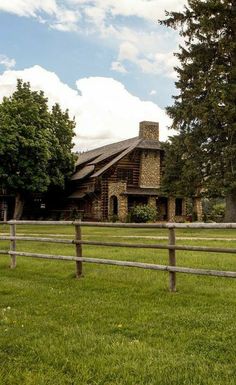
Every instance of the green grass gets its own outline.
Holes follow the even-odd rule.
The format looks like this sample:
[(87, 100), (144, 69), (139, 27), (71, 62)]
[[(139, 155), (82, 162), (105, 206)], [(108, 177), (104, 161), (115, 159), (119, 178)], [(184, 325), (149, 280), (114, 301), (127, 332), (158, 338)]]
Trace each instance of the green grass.
[[(9, 270), (9, 257), (0, 255), (1, 286), (0, 290), (0, 385), (166, 385), (236, 385), (236, 280), (216, 277), (205, 277), (177, 274), (177, 294), (168, 293), (168, 273), (109, 266), (84, 264), (84, 278), (77, 281), (74, 277), (75, 264), (71, 262), (41, 260), (19, 257), (16, 270)], [(167, 250), (144, 250), (87, 246), (83, 248), (84, 256), (140, 261), (154, 263), (167, 263)], [(99, 239), (129, 242), (156, 243), (154, 239), (140, 238), (144, 236), (167, 236), (167, 230), (83, 228), (84, 239)], [(184, 266), (236, 271), (236, 255), (186, 252), (178, 251), (176, 264)], [(236, 247), (236, 230), (177, 230), (177, 235), (193, 237), (188, 240), (179, 240), (177, 244), (182, 244)], [(74, 247), (60, 244), (42, 244), (34, 242), (18, 242), (17, 250), (74, 255)], [(68, 237), (73, 235), (73, 227), (23, 226), (17, 229), (22, 233), (63, 234)], [(199, 241), (198, 237), (234, 238), (234, 241)], [(1, 241), (0, 249), (8, 248), (8, 243)], [(8, 232), (7, 226), (1, 227), (0, 232)], [(124, 238), (136, 234), (140, 239)]]

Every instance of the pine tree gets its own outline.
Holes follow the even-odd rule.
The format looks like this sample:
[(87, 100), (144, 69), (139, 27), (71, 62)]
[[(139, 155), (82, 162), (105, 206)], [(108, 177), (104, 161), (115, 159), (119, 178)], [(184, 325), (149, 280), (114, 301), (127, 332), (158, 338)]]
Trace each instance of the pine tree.
[[(182, 181), (179, 185), (186, 179), (191, 180), (210, 196), (224, 196), (226, 200), (226, 221), (236, 222), (236, 73), (236, 10), (235, 1), (223, 0), (189, 0), (183, 12), (174, 12), (166, 13), (167, 18), (160, 23), (175, 29), (180, 28), (180, 34), (184, 40), (184, 45), (180, 47), (180, 51), (176, 54), (181, 64), (176, 69), (178, 77), (176, 84), (179, 93), (174, 98), (174, 105), (166, 109), (173, 121), (172, 127), (180, 133), (180, 138), (172, 141), (173, 146), (177, 147), (181, 155), (182, 150), (181, 170)], [(190, 195), (193, 185), (190, 190), (186, 187)]]

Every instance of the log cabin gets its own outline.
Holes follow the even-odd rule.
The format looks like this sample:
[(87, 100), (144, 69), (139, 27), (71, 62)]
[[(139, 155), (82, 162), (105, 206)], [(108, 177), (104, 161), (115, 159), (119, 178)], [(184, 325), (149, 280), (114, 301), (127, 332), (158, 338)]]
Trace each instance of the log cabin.
[[(81, 213), (83, 220), (106, 221), (115, 219), (126, 222), (128, 214), (133, 207), (138, 204), (146, 204), (156, 208), (159, 220), (168, 221), (182, 221), (186, 219), (186, 200), (182, 197), (166, 196), (161, 191), (161, 186), (164, 169), (164, 153), (159, 138), (159, 124), (156, 122), (144, 121), (139, 123), (139, 136), (126, 140), (108, 145), (92, 150), (80, 154), (76, 163), (76, 169), (71, 179), (71, 194), (69, 195), (70, 209), (74, 209)], [(200, 201), (196, 201), (196, 211), (198, 220), (201, 220), (202, 211)]]

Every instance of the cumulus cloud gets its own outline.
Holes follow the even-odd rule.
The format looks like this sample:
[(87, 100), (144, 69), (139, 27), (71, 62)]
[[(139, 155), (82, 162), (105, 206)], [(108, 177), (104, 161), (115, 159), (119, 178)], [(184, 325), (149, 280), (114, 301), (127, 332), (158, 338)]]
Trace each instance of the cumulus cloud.
[[(138, 69), (144, 73), (157, 74), (162, 74), (169, 77), (174, 77), (173, 66), (176, 62), (171, 56), (173, 50), (176, 50), (178, 43), (177, 33), (173, 32), (168, 34), (162, 30), (158, 29), (158, 20), (165, 17), (165, 10), (177, 11), (182, 9), (187, 0), (78, 0), (0, 0), (0, 11), (10, 12), (22, 16), (37, 18), (41, 22), (48, 24), (50, 28), (65, 32), (75, 32), (83, 34), (93, 34), (95, 38), (103, 39), (105, 44), (117, 50), (117, 57), (111, 65), (112, 70), (124, 73), (126, 67), (123, 61), (128, 61), (136, 65)], [(125, 20), (132, 17), (133, 19), (132, 27), (127, 27)], [(139, 27), (140, 20), (147, 22), (144, 30)]]
[(136, 65), (143, 73), (154, 74), (161, 74), (168, 77), (174, 78), (176, 77), (174, 67), (178, 65), (178, 61), (176, 56), (174, 56), (173, 52), (156, 52), (151, 50), (149, 52), (140, 48), (140, 40), (138, 44), (130, 41), (126, 41), (121, 43), (117, 59), (121, 67), (123, 62), (129, 62)]
[(170, 120), (166, 115), (165, 111), (156, 104), (149, 101), (143, 101), (127, 91), (123, 84), (111, 78), (97, 77), (92, 77), (80, 79), (76, 82), (76, 90), (61, 82), (58, 76), (54, 73), (46, 70), (39, 66), (36, 66), (20, 71), (5, 71), (0, 77), (0, 100), (5, 96), (10, 96), (15, 89), (17, 78), (21, 78), (25, 81), (29, 81), (33, 90), (43, 90), (48, 99), (50, 108), (57, 101), (63, 109), (68, 108), (72, 118), (74, 116), (77, 124), (76, 129), (75, 148), (78, 150), (84, 150), (132, 137), (137, 136), (139, 122), (143, 120), (156, 121), (160, 122), (160, 132), (161, 140), (166, 140), (173, 132), (168, 131), (166, 127), (170, 125)]
[[(110, 41), (113, 47), (116, 43), (118, 52), (116, 63), (117, 68), (122, 69), (126, 68), (125, 62), (129, 62), (133, 64), (144, 73), (151, 74), (158, 74), (172, 78), (176, 78), (174, 68), (178, 63), (177, 59), (172, 53), (178, 49), (179, 39), (178, 33), (168, 30), (158, 29), (158, 20), (165, 17), (165, 10), (174, 11), (180, 11), (186, 3), (186, 0), (121, 0), (117, 1), (111, 0), (93, 0), (92, 2), (88, 0), (72, 0), (74, 4), (80, 5), (81, 13), (84, 6), (87, 15), (96, 26), (101, 38), (108, 42)], [(131, 28), (123, 23), (119, 21), (119, 16), (126, 17), (138, 18)], [(145, 20), (148, 23), (144, 29), (139, 28), (139, 19)]]
[(12, 13), (22, 17), (32, 17), (38, 19), (39, 22), (48, 23), (52, 28), (64, 31), (77, 31), (77, 24), (80, 18), (80, 14), (78, 9), (68, 7), (67, 0), (63, 3), (56, 0), (10, 0), (0, 0), (0, 11)]
[(166, 9), (176, 11), (182, 9), (184, 4), (186, 4), (186, 0), (120, 0), (118, 1), (110, 0), (43, 0), (1, 0), (0, 5), (0, 10), (8, 12), (14, 13), (20, 16), (35, 17), (41, 12), (56, 16), (60, 15), (61, 10), (74, 12), (76, 14), (78, 10), (83, 13), (94, 22), (98, 24), (112, 16), (112, 17), (121, 16), (128, 17), (133, 16), (154, 22), (153, 21), (164, 17)]
[(11, 59), (5, 55), (0, 54), (0, 65), (4, 66), (6, 70), (13, 68), (15, 65), (16, 64), (15, 59)]

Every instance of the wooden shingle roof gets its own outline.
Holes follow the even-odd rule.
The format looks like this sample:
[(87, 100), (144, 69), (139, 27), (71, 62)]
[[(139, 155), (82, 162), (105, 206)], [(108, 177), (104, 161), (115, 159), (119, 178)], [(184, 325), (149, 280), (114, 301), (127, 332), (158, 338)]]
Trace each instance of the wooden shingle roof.
[(111, 156), (123, 151), (137, 141), (138, 137), (137, 137), (114, 143), (98, 148), (79, 154), (78, 159), (76, 163), (76, 166), (78, 166), (88, 162), (92, 164), (96, 163), (99, 161), (104, 160), (110, 157)]
[[(87, 176), (93, 177), (97, 177), (101, 175), (113, 165), (121, 159), (130, 152), (136, 148), (143, 149), (157, 150), (161, 150), (161, 145), (159, 140), (151, 140), (143, 139), (139, 137), (135, 137), (133, 138), (114, 143), (92, 150), (79, 154), (78, 159), (76, 163), (77, 171), (73, 175), (71, 179), (74, 180), (80, 180)], [(101, 168), (92, 174), (96, 164), (97, 165), (101, 162), (103, 162)], [(107, 160), (107, 164), (103, 165), (105, 160)]]

